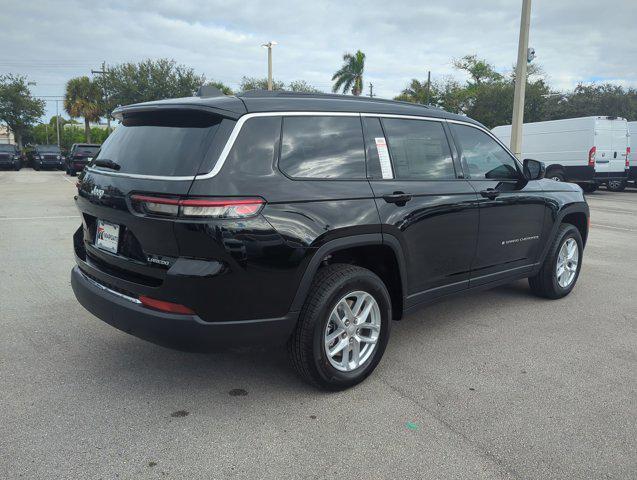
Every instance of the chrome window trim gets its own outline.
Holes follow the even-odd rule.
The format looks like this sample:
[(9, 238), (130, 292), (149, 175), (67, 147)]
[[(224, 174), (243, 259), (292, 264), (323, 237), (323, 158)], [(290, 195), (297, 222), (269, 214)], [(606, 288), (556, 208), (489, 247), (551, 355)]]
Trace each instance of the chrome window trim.
[(363, 117), (389, 118), (406, 119), (421, 120), (430, 121), (445, 122), (446, 119), (441, 117), (415, 116), (416, 115), (389, 114), (364, 113), (359, 114)]
[(183, 181), (203, 180), (212, 178), (220, 172), (244, 124), (249, 120), (253, 118), (280, 116), (340, 116), (390, 118), (408, 119), (455, 123), (472, 127), (485, 132), (497, 142), (514, 160), (520, 166), (519, 161), (509, 150), (494, 134), (484, 127), (468, 122), (437, 117), (396, 114), (353, 112), (311, 111), (274, 111), (270, 112), (259, 112), (247, 113), (238, 119), (213, 169), (209, 173), (190, 176), (165, 176), (122, 173), (101, 170), (86, 166), (87, 171), (109, 176), (115, 176), (129, 178), (152, 180)]

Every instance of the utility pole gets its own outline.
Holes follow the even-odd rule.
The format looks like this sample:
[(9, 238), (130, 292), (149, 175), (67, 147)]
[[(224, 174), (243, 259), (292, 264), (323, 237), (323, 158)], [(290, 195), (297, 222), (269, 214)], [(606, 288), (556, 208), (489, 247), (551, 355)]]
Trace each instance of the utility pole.
[[(101, 70), (91, 70), (91, 73), (97, 75), (105, 75), (111, 72), (107, 70), (105, 62), (102, 61)], [(110, 116), (110, 112), (106, 112), (107, 126), (107, 133), (110, 134), (111, 130)], [(108, 106), (108, 96), (105, 85), (103, 90), (104, 100)]]
[(268, 49), (268, 91), (273, 91), (273, 83), (272, 60), (272, 46), (279, 44), (275, 41), (271, 41), (265, 44), (262, 44), (262, 47)]
[(369, 85), (369, 97), (372, 98), (376, 95), (373, 92), (373, 83), (370, 82)]
[(515, 84), (514, 101), (512, 117), (512, 125), (510, 147), (515, 155), (520, 159), (522, 146), (522, 131), (524, 115), (525, 96), (525, 92), (527, 72), (527, 64), (529, 57), (528, 45), (530, 22), (531, 0), (523, 0), (521, 18)]
[(57, 99), (55, 100), (56, 106), (56, 123), (57, 139), (57, 143), (59, 148), (61, 148), (60, 139), (60, 132), (59, 125), (60, 127), (59, 116), (59, 106), (58, 108), (59, 100)]
[(431, 88), (431, 71), (428, 71), (427, 80), (426, 92), (427, 100), (427, 104), (430, 104), (431, 102), (430, 96)]

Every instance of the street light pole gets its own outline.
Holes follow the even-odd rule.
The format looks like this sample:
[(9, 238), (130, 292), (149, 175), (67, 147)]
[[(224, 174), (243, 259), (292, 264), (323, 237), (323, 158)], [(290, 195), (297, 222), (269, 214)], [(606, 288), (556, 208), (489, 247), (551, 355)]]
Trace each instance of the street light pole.
[(59, 148), (61, 148), (60, 140), (59, 119), (59, 109), (58, 104), (59, 106), (59, 100), (57, 99), (55, 100), (56, 104), (56, 121), (57, 139), (57, 143)]
[(278, 43), (275, 41), (271, 41), (266, 44), (262, 44), (262, 48), (263, 47), (268, 49), (268, 91), (273, 91), (273, 83), (272, 60), (272, 47)]
[(530, 22), (531, 0), (523, 0), (521, 18), (515, 84), (515, 88), (512, 121), (511, 139), (510, 148), (517, 157), (520, 158), (522, 147), (522, 130), (524, 114), (525, 92), (527, 72), (528, 50), (528, 46)]

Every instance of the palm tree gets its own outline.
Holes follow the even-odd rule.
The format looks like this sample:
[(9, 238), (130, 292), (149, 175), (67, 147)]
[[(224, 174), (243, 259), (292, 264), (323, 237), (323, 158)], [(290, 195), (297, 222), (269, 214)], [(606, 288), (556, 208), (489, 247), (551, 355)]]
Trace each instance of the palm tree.
[(93, 82), (86, 76), (72, 78), (67, 82), (64, 100), (64, 107), (71, 117), (84, 117), (86, 143), (91, 143), (90, 132), (90, 121), (98, 121), (102, 110), (102, 93), (97, 82)]
[(342, 89), (343, 94), (351, 89), (351, 93), (358, 96), (362, 93), (363, 87), (363, 75), (365, 59), (365, 54), (359, 50), (354, 55), (347, 53), (343, 55), (343, 66), (332, 76), (332, 81), (335, 81), (332, 90), (334, 93)]

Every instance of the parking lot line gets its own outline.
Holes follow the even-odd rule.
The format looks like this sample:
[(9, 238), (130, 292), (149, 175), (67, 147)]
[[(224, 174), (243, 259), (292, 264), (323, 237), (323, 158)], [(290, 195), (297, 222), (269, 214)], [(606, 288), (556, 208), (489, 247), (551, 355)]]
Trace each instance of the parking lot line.
[(28, 220), (32, 220), (55, 219), (62, 219), (77, 218), (81, 217), (78, 215), (68, 215), (64, 216), (48, 216), (26, 217), (12, 217), (0, 218), (0, 221), (7, 221), (11, 220), (13, 221)]
[(633, 232), (637, 232), (637, 230), (635, 229), (625, 228), (607, 225), (599, 224), (591, 224), (592, 227), (599, 227), (612, 229), (624, 231)]

